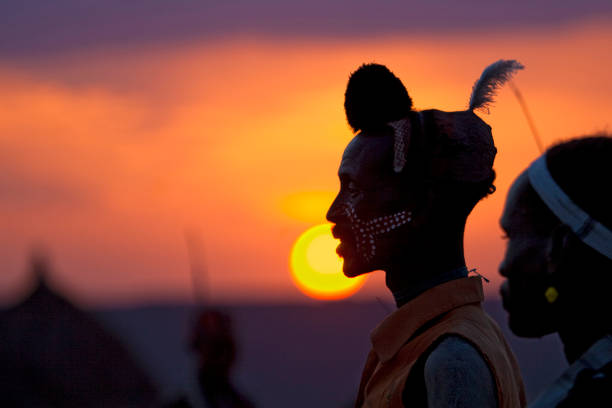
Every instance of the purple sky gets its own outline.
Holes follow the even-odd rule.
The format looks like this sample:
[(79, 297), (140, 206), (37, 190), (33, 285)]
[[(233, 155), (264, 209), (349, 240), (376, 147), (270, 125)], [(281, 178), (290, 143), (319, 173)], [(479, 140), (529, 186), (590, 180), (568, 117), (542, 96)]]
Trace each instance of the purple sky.
[[(201, 230), (215, 300), (302, 299), (289, 273), (288, 259), (293, 243), (306, 229), (321, 223), (338, 187), (337, 170), (340, 155), (351, 136), (341, 105), (347, 75), (365, 60), (387, 63), (406, 81), (419, 109), (455, 110), (464, 107), (472, 82), (486, 65), (500, 58), (516, 58), (529, 67), (516, 78), (530, 104), (545, 142), (609, 128), (612, 59), (607, 56), (611, 37), (612, 3), (592, 0), (580, 4), (547, 0), (510, 5), (498, 1), (424, 2), (412, 7), (397, 1), (383, 1), (381, 6), (360, 1), (289, 3), (274, 0), (227, 2), (100, 0), (0, 0), (0, 184), (0, 302), (18, 293), (26, 275), (26, 257), (33, 246), (48, 249), (54, 264), (52, 278), (84, 302), (135, 302), (147, 299), (188, 299), (193, 294), (184, 236), (185, 229)], [(518, 105), (506, 89), (487, 121), (493, 128), (500, 153), (496, 165), (498, 194), (479, 205), (469, 224), (466, 251), (468, 260), (492, 280), (486, 294), (496, 296), (500, 277), (495, 271), (505, 248), (496, 224), (510, 180), (538, 154)], [(358, 296), (389, 296), (382, 274), (373, 274)]]
[(585, 19), (610, 16), (612, 12), (612, 3), (608, 0), (520, 0), (509, 2), (482, 0), (457, 1), (449, 0), (424, 2), (392, 0), (380, 2), (357, 0), (292, 2), (284, 0), (233, 1), (159, 0), (138, 1), (124, 0), (93, 1), (89, 0), (3, 0), (0, 4), (0, 58), (23, 57), (95, 47), (118, 46), (165, 42), (176, 43), (238, 35), (270, 35), (364, 37), (394, 33), (426, 33), (450, 31), (470, 31), (489, 30), (496, 26), (501, 28), (567, 24)]

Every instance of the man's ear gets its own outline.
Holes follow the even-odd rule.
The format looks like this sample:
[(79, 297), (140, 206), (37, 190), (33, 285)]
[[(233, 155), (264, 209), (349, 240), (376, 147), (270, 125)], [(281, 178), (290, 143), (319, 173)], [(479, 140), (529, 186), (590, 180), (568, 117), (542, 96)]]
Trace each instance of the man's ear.
[(561, 269), (564, 264), (567, 268), (567, 261), (569, 260), (574, 244), (574, 235), (570, 228), (563, 224), (558, 224), (553, 230), (549, 240), (547, 251), (547, 267), (549, 275), (559, 275)]

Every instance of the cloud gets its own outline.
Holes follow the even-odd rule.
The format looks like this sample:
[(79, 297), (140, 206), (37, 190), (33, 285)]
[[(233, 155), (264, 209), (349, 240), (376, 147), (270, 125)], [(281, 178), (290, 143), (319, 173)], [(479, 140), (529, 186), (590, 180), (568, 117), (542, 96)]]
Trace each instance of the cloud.
[(437, 32), (474, 31), (515, 27), (559, 25), (596, 17), (601, 18), (612, 14), (612, 4), (607, 0), (548, 0), (503, 2), (484, 0), (458, 2), (454, 0), (424, 1), (391, 0), (380, 2), (345, 0), (338, 1), (314, 0), (306, 2), (274, 0), (242, 1), (194, 0), (172, 1), (161, 0), (137, 1), (110, 0), (102, 2), (73, 0), (61, 0), (50, 2), (46, 0), (7, 0), (0, 3), (0, 58), (36, 55), (104, 47), (136, 47), (153, 43), (178, 44), (195, 40), (217, 40), (221, 37), (236, 36), (302, 36), (368, 38), (375, 35), (422, 33), (430, 35)]
[[(516, 77), (546, 142), (608, 124), (611, 58), (601, 52), (609, 45), (610, 24), (592, 25), (573, 30), (547, 30), (537, 33), (515, 31), (440, 37), (394, 36), (364, 40), (305, 39), (301, 40), (230, 41), (128, 50), (91, 50), (22, 62), (22, 68), (0, 63), (0, 107), (0, 208), (0, 270), (20, 263), (32, 240), (48, 243), (64, 279), (76, 292), (89, 299), (134, 299), (172, 294), (190, 296), (189, 279), (183, 229), (191, 226), (202, 234), (211, 275), (211, 285), (219, 299), (296, 295), (287, 270), (287, 255), (296, 237), (313, 223), (323, 222), (324, 213), (339, 185), (336, 174), (342, 150), (351, 137), (341, 105), (348, 73), (365, 61), (375, 60), (387, 64), (404, 80), (418, 108), (463, 109), (472, 84), (487, 64), (501, 57), (517, 58), (528, 67)], [(468, 229), (468, 260), (484, 270), (493, 271), (503, 247), (495, 226), (508, 182), (537, 154), (517, 104), (508, 89), (501, 91), (494, 109), (485, 119), (493, 128), (499, 153), (496, 164), (498, 193), (478, 206)]]

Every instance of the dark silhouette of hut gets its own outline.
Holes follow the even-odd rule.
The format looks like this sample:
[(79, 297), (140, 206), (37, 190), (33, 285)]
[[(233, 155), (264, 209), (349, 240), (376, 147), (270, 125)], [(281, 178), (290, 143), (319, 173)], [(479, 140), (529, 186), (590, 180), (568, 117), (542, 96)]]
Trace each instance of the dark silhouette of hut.
[(156, 404), (156, 392), (152, 382), (120, 342), (110, 334), (90, 315), (77, 307), (50, 287), (46, 281), (47, 265), (43, 259), (35, 258), (32, 264), (36, 280), (34, 289), (29, 296), (18, 305), (0, 312), (0, 407), (150, 407)]

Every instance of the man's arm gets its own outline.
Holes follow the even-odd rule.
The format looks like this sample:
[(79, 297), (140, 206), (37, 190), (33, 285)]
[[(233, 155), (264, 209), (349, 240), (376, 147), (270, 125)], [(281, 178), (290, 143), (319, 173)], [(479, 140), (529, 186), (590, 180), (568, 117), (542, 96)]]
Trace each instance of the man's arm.
[(429, 354), (424, 367), (424, 377), (428, 404), (428, 408), (477, 408), (481, 407), (494, 408), (498, 406), (495, 380), (487, 364), (481, 354), (468, 341), (456, 336), (448, 336)]

